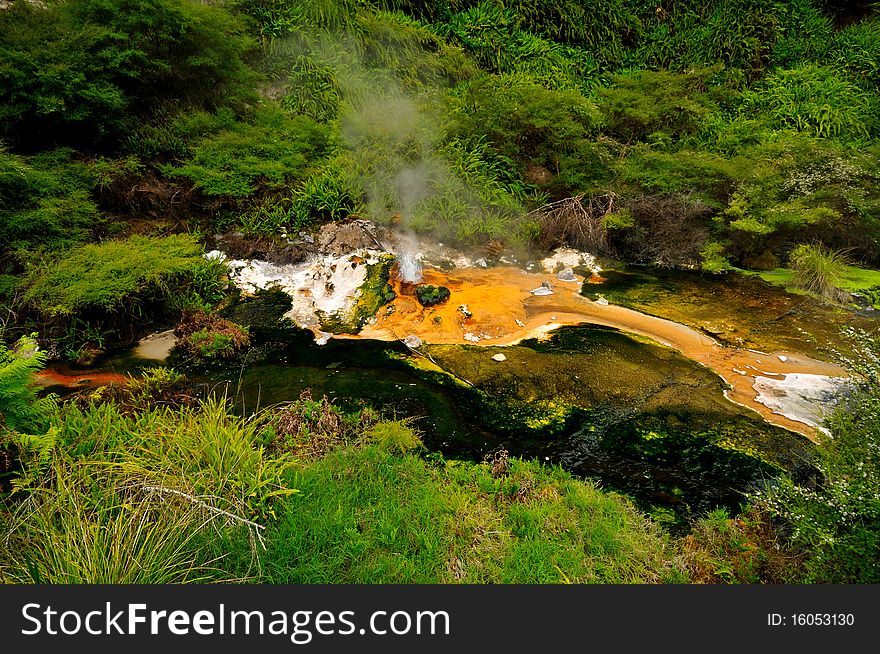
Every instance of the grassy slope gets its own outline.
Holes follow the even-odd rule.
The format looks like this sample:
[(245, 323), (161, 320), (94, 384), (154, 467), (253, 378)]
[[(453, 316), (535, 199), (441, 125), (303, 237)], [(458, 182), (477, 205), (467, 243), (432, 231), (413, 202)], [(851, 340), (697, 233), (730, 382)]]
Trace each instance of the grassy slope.
[(298, 471), (290, 483), (303, 492), (291, 498), (267, 535), (270, 543), (266, 559), (268, 581), (275, 583), (619, 583), (677, 581), (668, 540), (623, 497), (598, 491), (591, 483), (577, 480), (559, 469), (511, 459), (508, 474), (494, 477), (487, 465), (452, 463), (435, 467), (415, 455), (393, 456), (372, 445), (339, 451)]
[[(25, 483), (31, 492), (0, 499), (0, 513), (19, 507), (19, 520), (9, 520), (0, 535), (10, 546), (0, 551), (0, 580), (25, 582), (146, 583), (229, 580), (307, 583), (405, 583), (470, 582), (525, 583), (595, 582), (613, 583), (679, 581), (672, 540), (620, 495), (604, 493), (558, 469), (512, 459), (494, 475), (489, 465), (457, 462), (432, 463), (418, 455), (396, 453), (365, 435), (317, 459), (274, 440), (271, 423), (234, 416), (224, 405), (213, 403), (197, 409), (141, 409), (129, 414), (111, 402), (78, 408), (69, 403), (50, 418), (56, 430), (39, 439), (51, 444), (42, 456), (25, 454)], [(267, 549), (255, 548), (242, 522), (218, 520), (218, 513), (202, 511), (205, 503), (264, 524)], [(126, 403), (134, 403), (149, 389), (133, 384)], [(315, 406), (299, 403), (295, 416), (301, 423)], [(144, 517), (158, 528), (145, 532), (136, 525)], [(331, 422), (335, 414), (328, 408), (314, 419)], [(154, 486), (174, 490), (157, 495), (143, 490)], [(319, 438), (314, 422), (303, 439)], [(185, 501), (176, 491), (201, 499), (202, 504)], [(382, 432), (380, 426), (399, 424), (379, 422), (367, 434)], [(115, 543), (110, 551), (102, 533)]]

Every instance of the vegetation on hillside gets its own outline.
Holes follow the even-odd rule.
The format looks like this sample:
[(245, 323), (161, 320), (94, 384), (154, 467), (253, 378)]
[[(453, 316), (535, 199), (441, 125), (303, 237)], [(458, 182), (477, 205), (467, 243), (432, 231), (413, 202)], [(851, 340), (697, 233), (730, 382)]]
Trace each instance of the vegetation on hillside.
[[(877, 581), (877, 504), (877, 414), (876, 345), (867, 338), (863, 362), (850, 362), (867, 384), (828, 424), (834, 438), (821, 447), (821, 482), (810, 488), (782, 482), (738, 517), (715, 512), (696, 525), (687, 542), (674, 542), (620, 498), (534, 462), (456, 464), (421, 451), (411, 424), (342, 414), (327, 403), (306, 399), (244, 421), (221, 402), (202, 404), (166, 385), (177, 377), (168, 371), (67, 403), (39, 397), (29, 382), (49, 350), (84, 364), (105, 348), (132, 343), (159, 323), (178, 326), (188, 361), (229, 360), (250, 344), (248, 331), (214, 313), (228, 298), (224, 265), (202, 256), (212, 235), (227, 231), (286, 247), (288, 235), (355, 216), (398, 225), (468, 247), (579, 247), (632, 263), (717, 273), (741, 268), (845, 306), (855, 290), (879, 304), (880, 222), (880, 16), (876, 4), (794, 0), (567, 1), (467, 0), (427, 3), (408, 0), (7, 0), (0, 9), (0, 491), (7, 520), (0, 577), (15, 581), (155, 582), (259, 579), (277, 581)], [(379, 280), (366, 314), (390, 297), (386, 267), (373, 273)]]

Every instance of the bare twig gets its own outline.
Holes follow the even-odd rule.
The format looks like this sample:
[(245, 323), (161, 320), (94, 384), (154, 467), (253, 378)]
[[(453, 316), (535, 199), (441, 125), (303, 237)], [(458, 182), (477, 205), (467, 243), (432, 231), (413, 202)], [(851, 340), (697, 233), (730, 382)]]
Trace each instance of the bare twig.
[[(178, 490), (159, 486), (144, 485), (143, 489), (149, 492), (154, 492), (172, 494), (181, 497), (206, 510), (245, 524), (258, 530), (264, 530), (265, 526), (261, 525), (232, 513), (223, 509), (218, 508), (206, 503), (197, 497)], [(257, 537), (264, 550), (266, 549), (265, 543), (260, 533), (256, 532)]]

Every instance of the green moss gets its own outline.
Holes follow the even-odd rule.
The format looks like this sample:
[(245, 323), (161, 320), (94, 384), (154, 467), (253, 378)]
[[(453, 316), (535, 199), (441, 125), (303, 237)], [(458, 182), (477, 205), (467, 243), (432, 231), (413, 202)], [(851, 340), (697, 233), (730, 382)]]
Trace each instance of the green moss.
[(46, 315), (69, 315), (85, 308), (116, 310), (123, 301), (145, 292), (155, 292), (168, 296), (205, 264), (201, 246), (192, 235), (174, 235), (160, 238), (138, 236), (78, 247), (63, 254), (49, 267), (32, 275), (25, 299)]
[(426, 307), (434, 306), (446, 302), (450, 296), (450, 292), (448, 288), (441, 286), (437, 287), (432, 285), (417, 285), (416, 292), (417, 298), (422, 305)]
[(386, 254), (380, 257), (377, 263), (367, 265), (367, 272), (364, 282), (360, 287), (356, 302), (349, 317), (342, 317), (338, 315), (328, 315), (319, 311), (319, 317), (322, 329), (330, 333), (357, 333), (371, 318), (375, 316), (380, 307), (394, 300), (396, 296), (389, 283), (390, 275), (390, 270), (395, 260), (393, 255)]

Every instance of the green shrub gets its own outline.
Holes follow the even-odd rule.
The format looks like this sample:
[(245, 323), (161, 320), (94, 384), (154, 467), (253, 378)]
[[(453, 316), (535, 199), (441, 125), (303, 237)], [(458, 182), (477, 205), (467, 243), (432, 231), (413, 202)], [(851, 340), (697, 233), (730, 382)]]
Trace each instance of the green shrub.
[(36, 6), (21, 0), (0, 15), (0, 134), (17, 144), (38, 146), (57, 141), (114, 147), (130, 125), (132, 116), (142, 116), (169, 100), (203, 106), (228, 102), (254, 79), (241, 59), (250, 46), (241, 24), (222, 7), (185, 0), (84, 0)]
[(423, 306), (428, 307), (446, 302), (450, 296), (450, 292), (448, 288), (442, 286), (438, 287), (431, 285), (420, 285), (416, 287), (416, 294), (419, 301)]
[(45, 431), (53, 400), (49, 398), (38, 398), (37, 389), (34, 385), (34, 374), (43, 367), (46, 359), (45, 352), (40, 351), (33, 337), (22, 337), (10, 350), (4, 342), (0, 340), (0, 433), (7, 429), (25, 432), (38, 432)]
[(876, 116), (877, 98), (847, 79), (835, 69), (808, 64), (791, 69), (772, 72), (762, 80), (757, 90), (744, 93), (743, 113), (758, 113), (766, 117), (774, 127), (782, 129), (793, 129), (824, 138), (833, 137), (852, 140), (871, 135), (876, 131)]
[(485, 0), (470, 9), (454, 15), (446, 22), (438, 25), (438, 32), (461, 46), (476, 59), (482, 69), (498, 74), (522, 74), (545, 87), (559, 90), (590, 89), (597, 84), (599, 75), (597, 64), (588, 50), (561, 44), (519, 28), (520, 20), (512, 9)]
[(540, 166), (556, 174), (551, 186), (559, 194), (589, 186), (595, 178), (603, 176), (607, 169), (602, 156), (594, 141), (595, 134), (602, 121), (602, 115), (591, 101), (575, 91), (555, 91), (543, 88), (523, 76), (486, 77), (473, 82), (461, 91), (454, 113), (458, 124), (453, 134), (464, 137), (482, 136), (502, 154), (514, 162), (522, 175), (529, 166)]
[(867, 89), (876, 89), (880, 83), (880, 23), (875, 19), (864, 21), (850, 25), (835, 34), (831, 58), (831, 63), (841, 67), (857, 80)]
[(254, 194), (259, 188), (276, 189), (284, 188), (297, 178), (303, 178), (306, 170), (325, 154), (331, 146), (329, 130), (306, 117), (289, 117), (276, 108), (266, 107), (255, 114), (255, 124), (237, 123), (232, 128), (206, 137), (194, 145), (192, 158), (180, 165), (166, 167), (165, 172), (174, 177), (186, 177), (207, 196), (225, 196), (240, 198)]
[(402, 455), (413, 450), (422, 449), (423, 445), (417, 430), (411, 426), (411, 420), (405, 420), (381, 421), (369, 427), (365, 432), (365, 438), (370, 442), (374, 443), (383, 450), (392, 454)]
[(195, 362), (200, 363), (220, 359), (228, 359), (233, 357), (242, 349), (250, 346), (250, 337), (247, 329), (237, 324), (213, 314), (202, 311), (187, 312), (175, 329), (175, 334), (179, 339), (175, 347), (175, 352), (191, 357)]
[(777, 516), (785, 520), (789, 527), (792, 542), (804, 552), (806, 570), (801, 581), (807, 583), (880, 583), (880, 559), (875, 555), (880, 549), (880, 386), (880, 354), (876, 340), (864, 334), (856, 335), (859, 345), (858, 358), (849, 360), (850, 365), (865, 381), (858, 393), (847, 401), (825, 421), (831, 435), (819, 445), (821, 481), (815, 488), (794, 485), (789, 481), (773, 487), (762, 495)]
[(47, 245), (55, 247), (69, 245), (85, 239), (90, 230), (100, 226), (103, 220), (92, 198), (92, 191), (99, 181), (94, 169), (72, 159), (72, 152), (68, 150), (50, 151), (34, 157), (24, 157), (12, 154), (0, 148), (0, 249)]
[(662, 134), (671, 139), (678, 139), (699, 129), (705, 116), (719, 109), (709, 92), (706, 80), (719, 70), (715, 68), (699, 70), (678, 74), (667, 71), (637, 71), (630, 75), (613, 77), (611, 87), (598, 91), (598, 106), (605, 118), (605, 127), (607, 131), (627, 142), (642, 140)]
[(824, 298), (834, 300), (848, 299), (848, 294), (842, 292), (839, 287), (840, 281), (846, 270), (846, 260), (843, 254), (832, 250), (820, 244), (802, 244), (795, 247), (789, 255), (789, 264), (795, 273), (794, 282), (797, 286), (814, 293)]
[(157, 295), (162, 298), (167, 298), (182, 289), (186, 290), (193, 278), (193, 271), (203, 266), (202, 249), (196, 238), (186, 235), (175, 235), (161, 238), (136, 236), (125, 239), (81, 246), (64, 253), (53, 265), (30, 275), (30, 286), (24, 296), (25, 300), (47, 316), (68, 316), (84, 309), (117, 310), (125, 300), (133, 309), (141, 296)]

